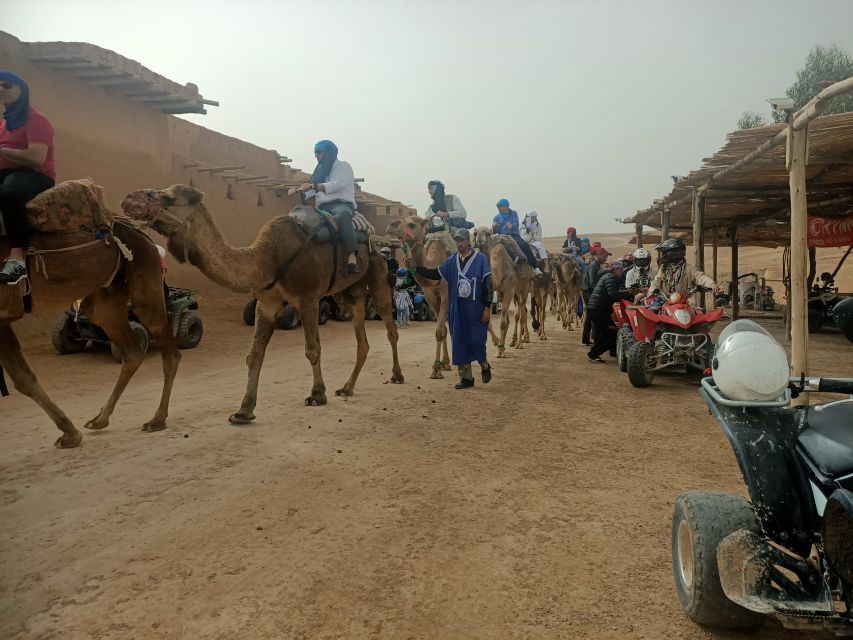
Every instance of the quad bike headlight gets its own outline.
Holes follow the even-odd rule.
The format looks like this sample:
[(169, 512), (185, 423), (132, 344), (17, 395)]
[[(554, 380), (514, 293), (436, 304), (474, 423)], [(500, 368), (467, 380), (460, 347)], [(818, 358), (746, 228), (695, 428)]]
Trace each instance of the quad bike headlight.
[(691, 316), (689, 312), (683, 309), (675, 309), (674, 316), (677, 321), (683, 324), (689, 324), (691, 320)]

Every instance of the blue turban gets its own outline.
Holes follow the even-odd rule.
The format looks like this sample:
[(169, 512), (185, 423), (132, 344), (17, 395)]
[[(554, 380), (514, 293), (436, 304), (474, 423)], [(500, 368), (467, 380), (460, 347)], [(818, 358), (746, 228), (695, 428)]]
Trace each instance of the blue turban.
[(8, 130), (14, 130), (22, 126), (26, 123), (29, 112), (29, 88), (27, 83), (18, 75), (8, 70), (0, 70), (0, 81), (6, 81), (18, 86), (21, 90), (19, 99), (14, 103), (6, 106), (3, 116)]
[(502, 198), (497, 202), (496, 206), (500, 207), (501, 206), (509, 206), (509, 202), (506, 198)]
[(334, 143), (328, 140), (321, 140), (314, 145), (314, 153), (322, 153), (322, 156), (317, 166), (308, 181), (313, 184), (326, 182), (332, 167), (337, 159), (338, 149)]

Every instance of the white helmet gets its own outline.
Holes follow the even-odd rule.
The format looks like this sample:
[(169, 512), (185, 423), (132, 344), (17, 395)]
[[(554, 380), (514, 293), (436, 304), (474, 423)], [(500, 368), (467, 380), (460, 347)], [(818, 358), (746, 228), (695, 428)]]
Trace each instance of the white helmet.
[(712, 358), (712, 368), (714, 381), (723, 396), (733, 400), (746, 401), (766, 401), (777, 400), (784, 394), (789, 378), (789, 367), (785, 350), (768, 332), (751, 320), (739, 320), (732, 323), (721, 333)]
[(383, 247), (380, 249), (380, 253), (382, 253), (384, 255), (389, 255), (393, 252), (392, 251), (390, 247)]
[(634, 261), (634, 266), (641, 268), (646, 268), (650, 266), (651, 262), (651, 256), (649, 252), (644, 248), (641, 247), (636, 249), (633, 253)]

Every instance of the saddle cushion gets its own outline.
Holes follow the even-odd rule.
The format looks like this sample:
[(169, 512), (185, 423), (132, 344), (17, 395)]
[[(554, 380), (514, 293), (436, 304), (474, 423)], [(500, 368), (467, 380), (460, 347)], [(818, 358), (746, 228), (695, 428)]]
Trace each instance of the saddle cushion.
[(807, 409), (807, 427), (802, 430), (798, 438), (798, 443), (821, 472), (831, 478), (839, 477), (853, 473), (853, 430), (849, 429), (853, 421), (853, 404), (841, 404), (826, 409), (818, 413), (812, 406)]
[[(300, 226), (306, 233), (311, 234), (319, 226), (326, 225), (326, 227), (318, 231), (314, 237), (315, 242), (326, 243), (339, 240), (338, 229), (338, 221), (329, 213), (304, 205), (297, 205), (288, 215), (295, 219)], [(370, 235), (376, 231), (373, 226), (360, 212), (356, 211), (352, 216), (352, 220), (356, 233), (356, 241), (361, 244), (367, 244)]]
[(102, 190), (91, 178), (65, 181), (39, 194), (27, 204), (30, 226), (35, 230), (42, 232), (53, 232), (87, 230), (96, 231), (112, 229), (113, 216), (104, 203)]

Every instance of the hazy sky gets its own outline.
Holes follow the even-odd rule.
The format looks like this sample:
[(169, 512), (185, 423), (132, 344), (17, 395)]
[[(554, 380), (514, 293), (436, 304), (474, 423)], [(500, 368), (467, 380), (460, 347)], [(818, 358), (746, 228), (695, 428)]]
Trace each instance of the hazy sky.
[(326, 137), (335, 141), (368, 190), (424, 209), (427, 204), (426, 182), (435, 177), (461, 198), (474, 222), (490, 221), (499, 197), (507, 197), (520, 214), (536, 208), (547, 235), (562, 235), (569, 223), (583, 232), (628, 230), (613, 218), (630, 215), (669, 191), (671, 174), (685, 174), (718, 149), (744, 109), (769, 113), (765, 98), (782, 96), (813, 45), (836, 43), (853, 53), (853, 0), (771, 1), (725, 0), (705, 4), (690, 0), (572, 1), (381, 1), (265, 2), (261, 0), (182, 2), (0, 0), (0, 28), (26, 41), (85, 41), (116, 51), (177, 82), (195, 82), (204, 96), (222, 103), (187, 119), (292, 157), (296, 168), (313, 169), (313, 142)]

